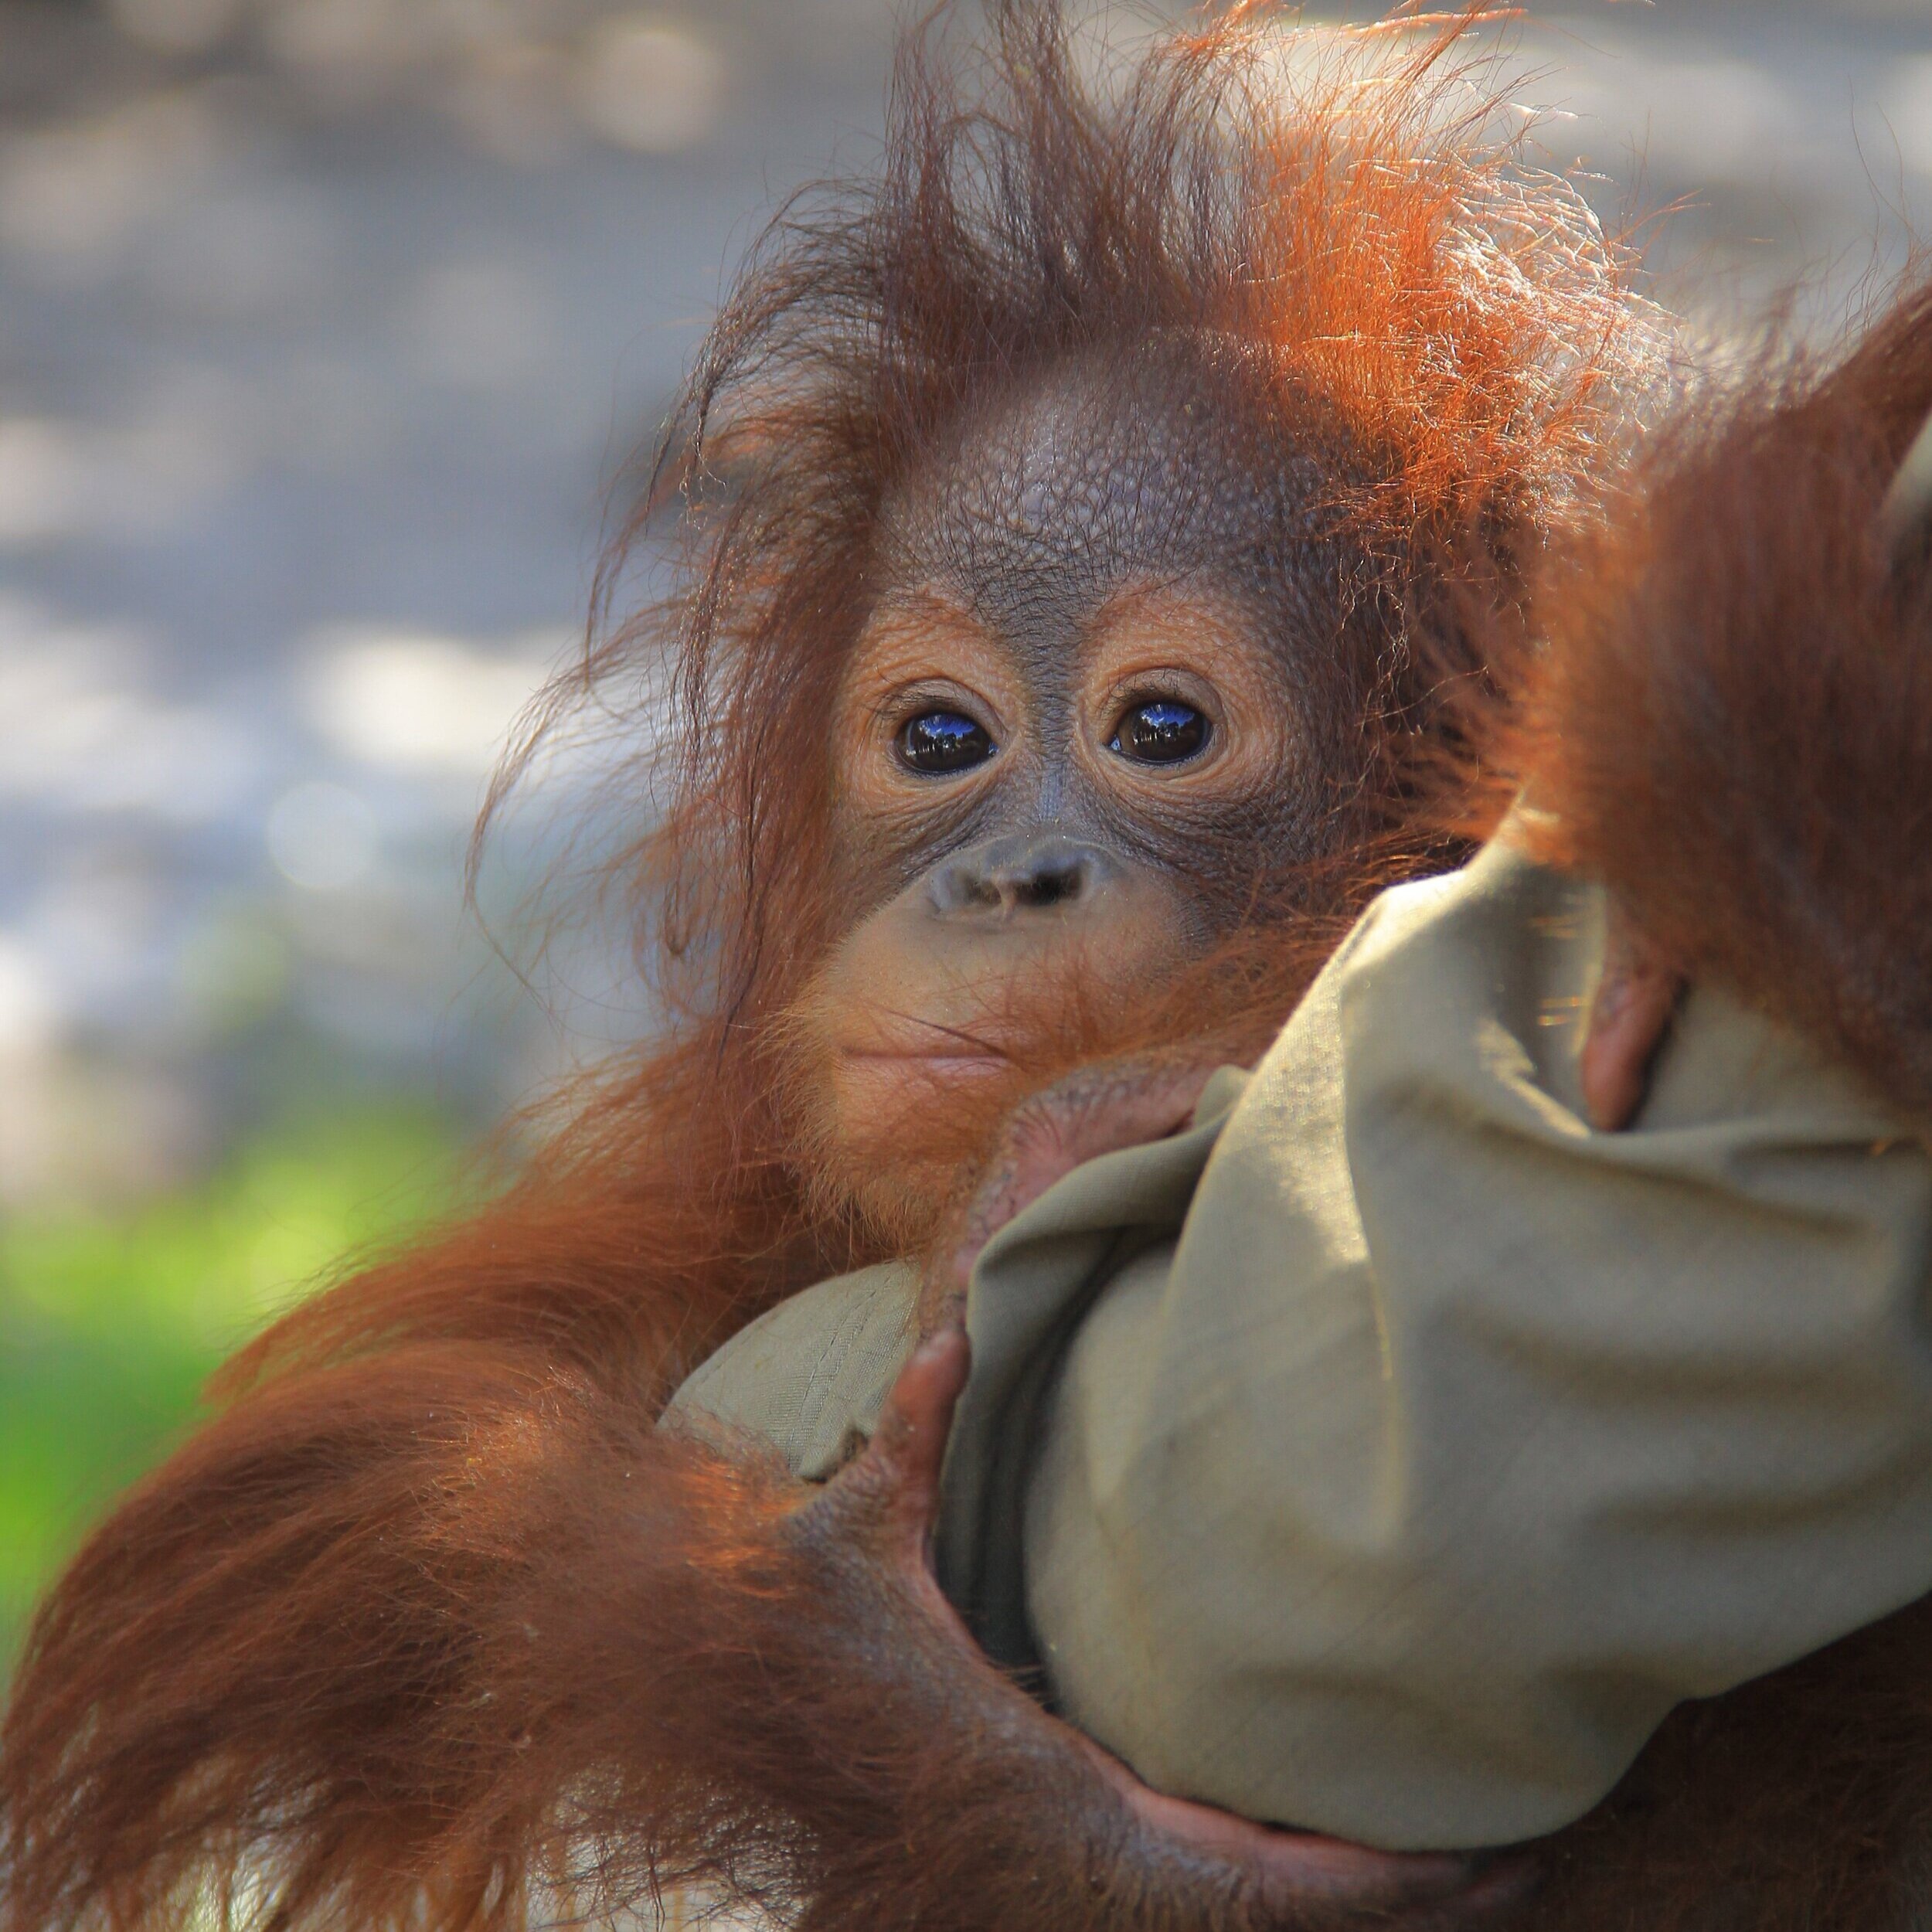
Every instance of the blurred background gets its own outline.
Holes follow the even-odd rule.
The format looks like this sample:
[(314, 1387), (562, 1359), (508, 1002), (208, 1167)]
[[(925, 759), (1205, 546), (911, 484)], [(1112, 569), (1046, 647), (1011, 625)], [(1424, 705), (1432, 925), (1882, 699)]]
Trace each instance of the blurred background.
[[(464, 1156), (494, 1121), (641, 1021), (618, 934), (583, 923), (540, 955), (522, 909), (560, 859), (582, 769), (551, 771), (543, 811), (511, 825), (466, 912), (461, 855), (484, 781), (519, 709), (578, 635), (613, 479), (657, 427), (736, 257), (787, 188), (873, 151), (896, 9), (879, 0), (0, 0), (0, 1649), (80, 1521), (179, 1427), (212, 1363), (346, 1250), (386, 1239), (479, 1185)], [(1611, 223), (1669, 204), (1650, 250), (1660, 298), (1723, 332), (1802, 284), (1797, 325), (1823, 331), (1904, 256), (1913, 211), (1932, 203), (1932, 0), (1565, 0), (1512, 31), (1545, 155), (1574, 170)], [(1097, 9), (1122, 40), (1156, 16), (1142, 7)]]

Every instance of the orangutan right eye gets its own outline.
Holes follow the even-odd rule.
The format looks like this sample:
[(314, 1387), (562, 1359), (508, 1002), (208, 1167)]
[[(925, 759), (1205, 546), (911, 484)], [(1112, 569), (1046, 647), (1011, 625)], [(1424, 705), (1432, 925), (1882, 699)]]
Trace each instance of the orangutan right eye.
[(896, 750), (906, 768), (924, 775), (944, 775), (978, 766), (993, 756), (997, 748), (987, 732), (975, 719), (960, 712), (934, 709), (910, 719), (898, 733)]

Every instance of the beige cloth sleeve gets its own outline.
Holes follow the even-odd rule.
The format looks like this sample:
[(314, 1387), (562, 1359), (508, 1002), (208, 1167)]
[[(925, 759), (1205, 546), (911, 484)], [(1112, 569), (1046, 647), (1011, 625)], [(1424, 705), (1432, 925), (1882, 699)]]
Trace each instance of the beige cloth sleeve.
[[(1262, 1817), (1398, 1849), (1509, 1842), (1568, 1822), (1606, 1793), (1670, 1706), (1774, 1668), (1932, 1588), (1932, 1337), (1927, 1330), (1932, 1171), (1920, 1141), (1838, 1072), (1713, 992), (1689, 998), (1634, 1131), (1595, 1134), (1580, 1118), (1574, 1071), (1578, 1022), (1600, 951), (1600, 898), (1494, 845), (1465, 872), (1386, 895), (1352, 934), (1249, 1082), (1229, 1078), (1192, 1134), (1097, 1162), (1067, 1177), (988, 1245), (971, 1284), (975, 1369), (950, 1447), (940, 1549), (942, 1580), (997, 1655), (1041, 1658), (1065, 1713), (1160, 1787)], [(900, 1336), (838, 1399), (871, 1413), (903, 1351), (910, 1287), (899, 1270)], [(798, 1404), (760, 1403), (770, 1372), (738, 1378), (734, 1420), (798, 1430)], [(852, 1294), (831, 1284), (798, 1338), (809, 1355)]]
[(825, 1481), (874, 1429), (887, 1393), (914, 1342), (919, 1273), (905, 1264), (887, 1263), (832, 1279), (780, 1303), (749, 1325), (696, 1369), (675, 1393), (667, 1415), (700, 1427), (718, 1423), (767, 1437), (779, 1448), (794, 1474), (810, 1481)]

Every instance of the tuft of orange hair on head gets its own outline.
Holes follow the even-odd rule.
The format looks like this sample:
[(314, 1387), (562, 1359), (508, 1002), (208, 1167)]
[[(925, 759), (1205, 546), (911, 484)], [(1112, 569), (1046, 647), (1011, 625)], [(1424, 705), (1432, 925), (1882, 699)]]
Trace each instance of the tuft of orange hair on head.
[[(1627, 447), (1634, 404), (1659, 385), (1662, 319), (1634, 296), (1633, 251), (1610, 236), (1573, 184), (1526, 158), (1527, 118), (1505, 97), (1506, 57), (1476, 36), (1521, 12), (1474, 3), (1444, 14), (1405, 7), (1369, 26), (1281, 27), (1279, 0), (1247, 0), (1192, 42), (1190, 57), (1222, 70), (1240, 102), (1238, 159), (1256, 214), (1249, 270), (1227, 290), (1230, 325), (1270, 343), (1283, 381), (1314, 391), (1342, 424), (1366, 473), (1354, 507), (1392, 543), (1419, 529), (1444, 535), (1499, 515), (1542, 521), (1578, 501), (1580, 485)], [(1412, 43), (1392, 56), (1392, 37)]]

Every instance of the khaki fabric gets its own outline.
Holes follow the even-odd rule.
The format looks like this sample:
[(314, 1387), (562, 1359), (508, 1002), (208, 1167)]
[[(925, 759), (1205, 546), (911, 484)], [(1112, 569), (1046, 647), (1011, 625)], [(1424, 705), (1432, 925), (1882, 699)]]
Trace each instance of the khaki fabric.
[[(1223, 1077), (1190, 1134), (1089, 1164), (1051, 1189), (987, 1247), (968, 1299), (975, 1365), (950, 1446), (939, 1553), (942, 1580), (996, 1655), (1041, 1661), (1064, 1712), (1160, 1787), (1257, 1816), (1395, 1849), (1503, 1843), (1554, 1829), (1607, 1793), (1668, 1708), (1787, 1662), (1932, 1589), (1932, 1165), (1917, 1136), (1810, 1049), (1706, 989), (1688, 999), (1634, 1130), (1596, 1134), (1580, 1117), (1575, 1050), (1601, 946), (1601, 898), (1495, 845), (1462, 875), (1397, 889), (1372, 907), (1251, 1078)], [(910, 1342), (910, 1271), (898, 1268), (814, 1289), (699, 1370), (716, 1413), (821, 1458), (838, 1416), (871, 1417)], [(747, 1352), (755, 1345), (829, 1363), (821, 1338), (855, 1335), (804, 1403), (799, 1369)]]
[(914, 1343), (919, 1272), (906, 1264), (887, 1263), (836, 1278), (783, 1301), (748, 1325), (695, 1370), (675, 1393), (668, 1413), (690, 1421), (703, 1417), (770, 1438), (778, 1447), (795, 1474), (811, 1481), (826, 1480), (875, 1428), (886, 1394)]

